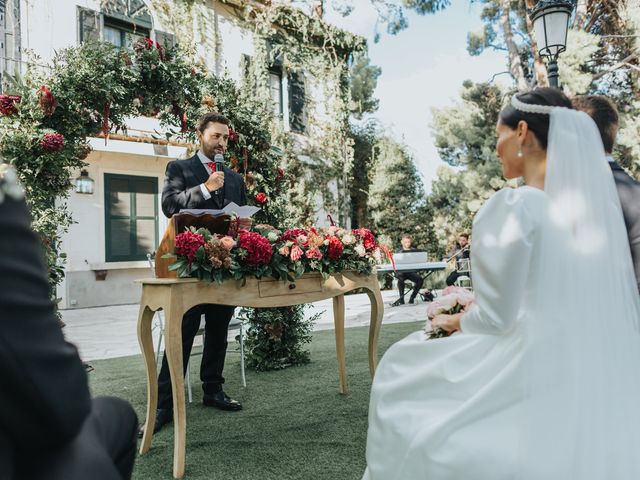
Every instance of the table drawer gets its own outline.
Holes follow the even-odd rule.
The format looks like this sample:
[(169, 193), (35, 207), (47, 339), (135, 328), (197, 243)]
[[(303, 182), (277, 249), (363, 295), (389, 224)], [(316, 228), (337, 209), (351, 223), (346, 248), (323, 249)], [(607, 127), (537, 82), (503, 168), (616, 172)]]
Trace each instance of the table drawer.
[(295, 282), (276, 280), (262, 280), (258, 282), (259, 295), (261, 298), (279, 296), (291, 294), (300, 294), (322, 292), (321, 276), (313, 278), (298, 278)]

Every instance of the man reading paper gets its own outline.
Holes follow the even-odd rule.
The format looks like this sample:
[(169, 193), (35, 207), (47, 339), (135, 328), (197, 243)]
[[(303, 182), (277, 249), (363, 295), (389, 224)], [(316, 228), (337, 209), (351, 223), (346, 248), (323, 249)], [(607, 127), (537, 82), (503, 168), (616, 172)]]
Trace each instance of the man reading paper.
[[(208, 113), (203, 116), (198, 125), (197, 133), (200, 144), (200, 150), (190, 159), (172, 161), (167, 165), (165, 183), (162, 194), (162, 210), (168, 218), (184, 209), (222, 209), (232, 202), (240, 206), (246, 205), (246, 193), (243, 177), (224, 165), (220, 171), (216, 166), (215, 157), (226, 152), (229, 136), (229, 120), (218, 113)], [(228, 396), (223, 390), (224, 379), (222, 375), (227, 347), (228, 326), (236, 307), (221, 305), (201, 305), (193, 308), (184, 315), (182, 324), (183, 362), (185, 372), (195, 336), (199, 328), (201, 315), (205, 314), (205, 333), (200, 375), (203, 385), (203, 404), (227, 411), (237, 411), (242, 409), (241, 404)], [(171, 382), (167, 359), (164, 354), (158, 381), (158, 406), (154, 428), (155, 433), (173, 419)]]

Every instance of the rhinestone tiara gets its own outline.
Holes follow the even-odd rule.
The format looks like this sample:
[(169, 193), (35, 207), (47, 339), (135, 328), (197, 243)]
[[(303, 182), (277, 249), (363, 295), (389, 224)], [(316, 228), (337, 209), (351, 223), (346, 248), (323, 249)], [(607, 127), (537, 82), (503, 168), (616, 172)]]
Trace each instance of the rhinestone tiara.
[(515, 94), (511, 99), (511, 104), (514, 108), (518, 110), (526, 113), (539, 114), (551, 114), (555, 109), (564, 107), (556, 107), (552, 106), (535, 104), (531, 104), (525, 103), (519, 100)]

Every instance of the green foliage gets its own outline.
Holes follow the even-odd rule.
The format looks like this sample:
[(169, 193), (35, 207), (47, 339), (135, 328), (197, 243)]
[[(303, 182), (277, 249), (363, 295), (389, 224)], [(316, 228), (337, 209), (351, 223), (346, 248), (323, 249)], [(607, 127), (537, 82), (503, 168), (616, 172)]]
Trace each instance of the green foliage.
[(374, 92), (377, 85), (377, 81), (382, 72), (381, 68), (370, 64), (369, 58), (364, 55), (357, 55), (352, 64), (350, 73), (351, 111), (355, 118), (361, 119), (364, 113), (374, 113), (378, 108), (379, 100), (374, 97)]
[(473, 217), (482, 205), (493, 193), (506, 185), (502, 177), (500, 164), (495, 155), (495, 128), (506, 92), (497, 86), (484, 83), (476, 84), (465, 82), (461, 94), (462, 100), (453, 106), (435, 111), (432, 127), (440, 157), (452, 166), (464, 166), (459, 170), (454, 170), (448, 167), (439, 168), (437, 180), (432, 184), (432, 192), (427, 201), (434, 241), (430, 242), (430, 251), (438, 257), (443, 256), (461, 231), (470, 231)]
[(304, 348), (311, 340), (311, 334), (314, 322), (320, 317), (319, 313), (308, 317), (305, 315), (306, 305), (288, 307), (260, 309), (242, 308), (237, 317), (249, 325), (246, 335), (245, 344), (247, 355), (247, 366), (258, 371), (264, 371), (281, 369), (291, 366), (306, 364), (310, 362), (310, 353)]
[(480, 164), (495, 160), (495, 128), (506, 93), (499, 86), (486, 83), (475, 84), (466, 80), (461, 91), (461, 100), (452, 106), (433, 110), (433, 117), (432, 130), (440, 158), (450, 165), (455, 166), (474, 164)]
[(414, 245), (423, 246), (426, 239), (427, 227), (423, 220), (417, 215), (424, 200), (424, 194), (423, 187), (414, 162), (405, 146), (387, 137), (381, 137), (375, 145), (376, 153), (373, 168), (372, 180), (369, 189), (368, 209), (371, 221), (371, 226), (376, 232), (383, 233), (388, 240), (393, 246), (397, 246), (403, 233), (411, 233), (414, 237)]
[[(191, 64), (189, 52), (178, 47), (165, 48), (146, 40), (129, 51), (118, 49), (109, 44), (85, 44), (60, 51), (54, 59), (50, 70), (42, 72), (30, 71), (23, 80), (15, 79), (9, 87), (9, 92), (21, 97), (14, 114), (0, 116), (0, 153), (8, 163), (14, 165), (25, 188), (33, 219), (33, 227), (42, 239), (48, 261), (51, 296), (55, 295), (56, 286), (63, 280), (65, 255), (60, 251), (61, 238), (73, 221), (64, 200), (68, 197), (72, 174), (84, 165), (84, 160), (90, 151), (86, 137), (124, 128), (126, 116), (156, 115), (171, 135), (194, 142), (197, 119), (206, 111), (217, 110), (229, 117), (233, 128), (238, 132), (238, 138), (230, 142), (231, 165), (237, 171), (247, 175), (249, 204), (256, 204), (255, 195), (265, 193), (268, 200), (256, 217), (257, 221), (279, 225), (286, 217), (284, 196), (290, 181), (285, 172), (278, 170), (281, 151), (273, 146), (268, 126), (270, 113), (254, 101), (242, 99), (235, 84), (229, 79), (216, 77)], [(46, 133), (56, 133), (64, 136), (64, 145), (58, 150), (45, 149), (40, 143)], [(44, 90), (51, 92), (45, 99)]]
[(353, 140), (354, 155), (353, 168), (353, 175), (350, 188), (351, 204), (351, 212), (352, 226), (355, 228), (362, 226), (369, 226), (368, 198), (374, 160), (376, 153), (376, 145), (379, 134), (379, 128), (373, 120), (361, 126), (351, 125), (351, 137)]

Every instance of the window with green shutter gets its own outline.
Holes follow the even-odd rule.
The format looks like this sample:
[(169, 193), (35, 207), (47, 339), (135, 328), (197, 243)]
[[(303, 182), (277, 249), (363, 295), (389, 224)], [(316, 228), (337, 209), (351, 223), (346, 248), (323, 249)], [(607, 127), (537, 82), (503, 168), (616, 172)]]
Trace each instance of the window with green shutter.
[(105, 216), (106, 250), (105, 258), (107, 262), (146, 260), (146, 254), (155, 250), (158, 244), (158, 179), (154, 177), (133, 176), (113, 174), (104, 174), (105, 194)]
[(305, 88), (305, 83), (304, 74), (301, 72), (290, 71), (288, 79), (289, 91), (289, 121), (290, 129), (294, 132), (301, 133), (305, 133), (306, 129)]

